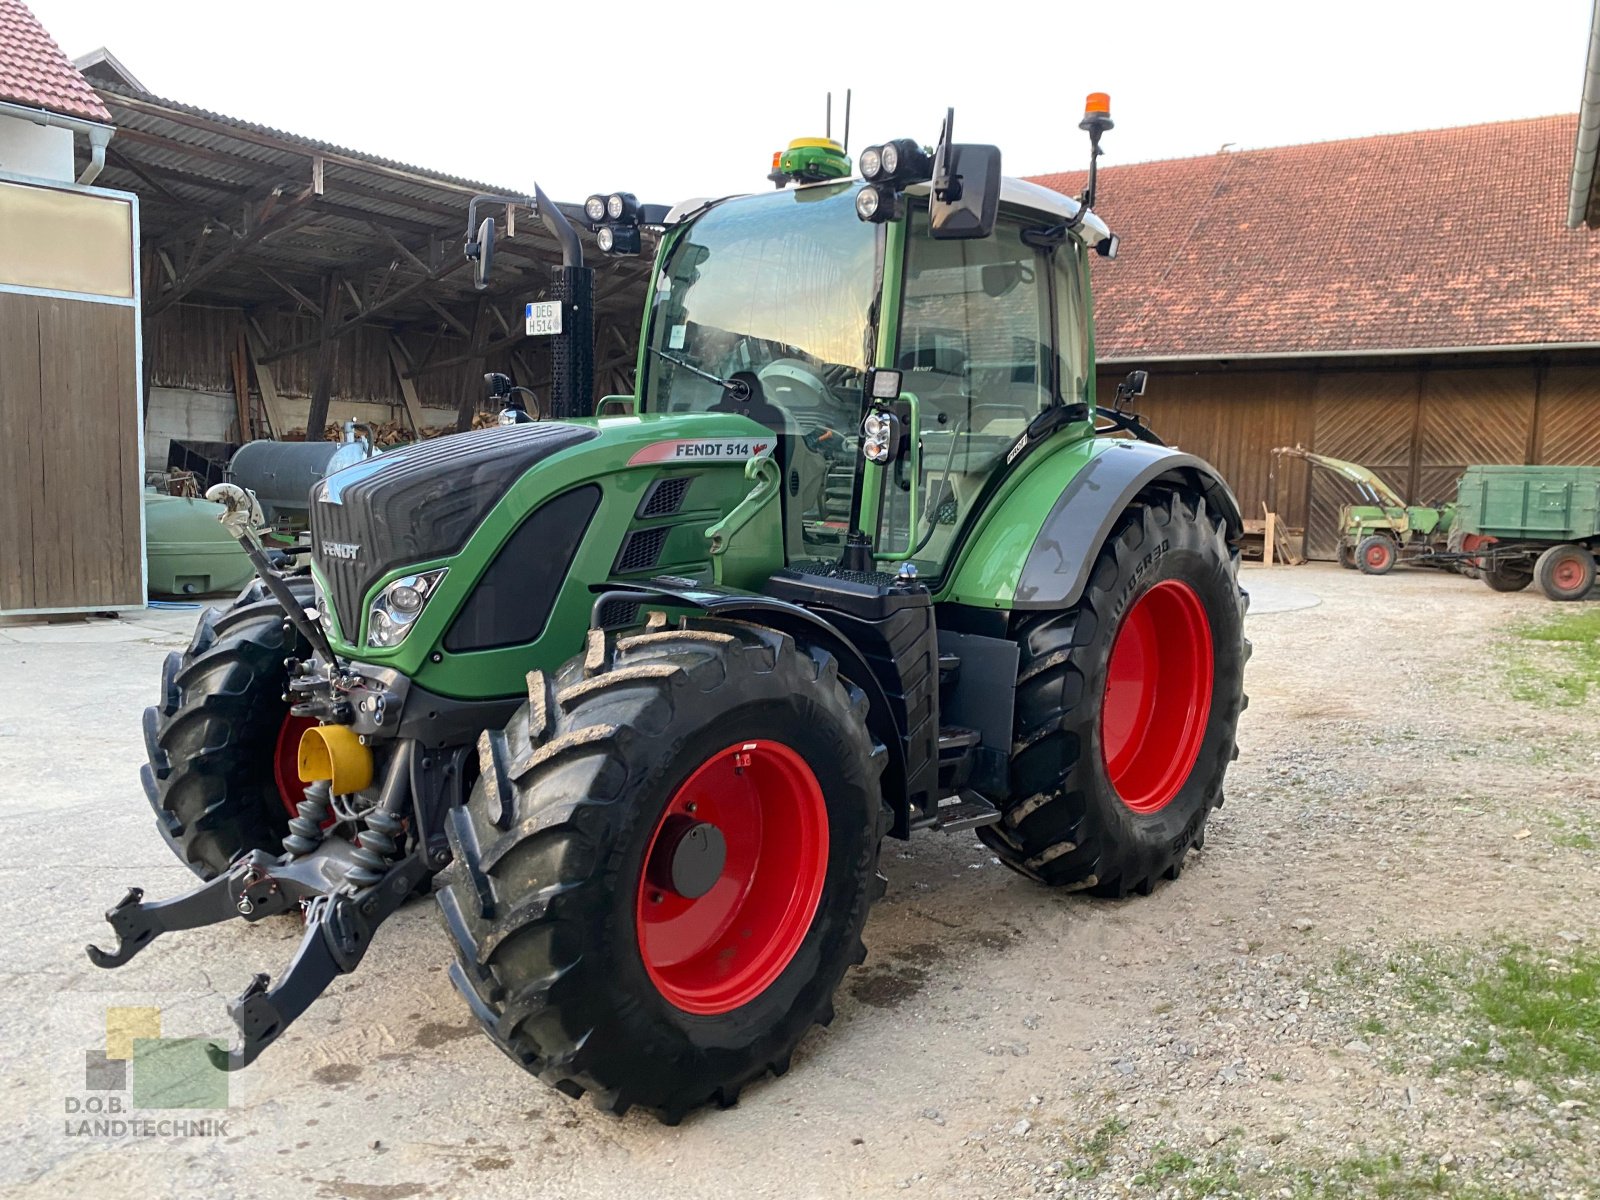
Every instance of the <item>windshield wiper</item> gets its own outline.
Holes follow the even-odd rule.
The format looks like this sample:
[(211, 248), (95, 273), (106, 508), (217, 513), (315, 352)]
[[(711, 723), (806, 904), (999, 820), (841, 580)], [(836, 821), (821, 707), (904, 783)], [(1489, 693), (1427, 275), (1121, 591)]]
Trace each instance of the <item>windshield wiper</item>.
[(654, 347), (649, 347), (650, 351), (661, 358), (719, 386), (736, 401), (749, 400), (752, 390), (746, 382), (736, 379), (725, 379), (690, 363), (685, 360)]

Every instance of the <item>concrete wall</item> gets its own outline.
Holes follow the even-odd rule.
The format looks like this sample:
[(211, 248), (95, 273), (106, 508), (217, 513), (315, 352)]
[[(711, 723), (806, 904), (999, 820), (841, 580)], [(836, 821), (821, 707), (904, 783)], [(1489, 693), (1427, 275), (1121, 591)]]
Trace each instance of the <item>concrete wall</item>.
[(74, 158), (73, 133), (69, 129), (36, 125), (20, 118), (0, 114), (0, 172), (58, 181), (71, 181), (74, 177)]

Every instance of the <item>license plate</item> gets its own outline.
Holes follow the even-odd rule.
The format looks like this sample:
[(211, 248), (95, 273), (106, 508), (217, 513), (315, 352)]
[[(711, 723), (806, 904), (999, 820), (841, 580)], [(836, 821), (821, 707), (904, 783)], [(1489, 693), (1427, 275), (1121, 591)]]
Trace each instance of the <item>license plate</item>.
[(560, 334), (562, 330), (562, 304), (559, 300), (527, 303), (525, 311), (526, 331), (527, 336), (546, 336)]

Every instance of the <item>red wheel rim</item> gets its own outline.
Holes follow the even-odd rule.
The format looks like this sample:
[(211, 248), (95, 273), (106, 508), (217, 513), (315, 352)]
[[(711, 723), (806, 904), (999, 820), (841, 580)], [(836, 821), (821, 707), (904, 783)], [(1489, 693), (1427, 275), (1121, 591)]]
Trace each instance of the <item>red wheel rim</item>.
[(1122, 802), (1136, 813), (1155, 813), (1171, 802), (1186, 782), (1198, 756), (1208, 722), (1213, 686), (1214, 663), (1211, 630), (1200, 597), (1189, 584), (1170, 580), (1156, 584), (1138, 600), (1124, 618), (1112, 648), (1101, 712), (1102, 752), (1107, 775)]
[(279, 729), (275, 743), (273, 768), (276, 785), (280, 799), (291, 817), (297, 815), (299, 803), (304, 800), (307, 784), (299, 778), (298, 749), (303, 732), (319, 723), (314, 718), (302, 717), (286, 714)]
[[(812, 770), (797, 753), (779, 742), (759, 740), (737, 743), (708, 758), (681, 784), (658, 822), (647, 848), (636, 899), (636, 928), (642, 960), (651, 981), (669, 1002), (687, 1012), (707, 1015), (725, 1013), (752, 1001), (770, 986), (794, 958), (810, 928), (821, 897), (828, 859), (828, 822), (822, 791)], [(725, 857), (713, 884), (700, 896), (691, 899), (671, 889), (671, 858), (679, 841), (673, 830), (702, 822), (713, 826), (725, 843)]]
[(1369, 566), (1378, 569), (1385, 567), (1391, 559), (1391, 549), (1386, 543), (1378, 542), (1369, 546), (1366, 553), (1366, 560)]
[(1571, 591), (1582, 585), (1585, 573), (1582, 563), (1575, 558), (1568, 557), (1558, 561), (1552, 572), (1552, 579), (1557, 588), (1563, 591)]

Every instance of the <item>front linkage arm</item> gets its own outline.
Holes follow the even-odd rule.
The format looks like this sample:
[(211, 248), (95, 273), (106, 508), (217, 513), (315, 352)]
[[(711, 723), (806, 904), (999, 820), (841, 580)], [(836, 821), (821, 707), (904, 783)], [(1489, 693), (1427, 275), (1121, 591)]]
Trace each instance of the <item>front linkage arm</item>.
[(366, 846), (337, 838), (324, 840), (308, 853), (276, 856), (259, 849), (237, 859), (227, 872), (181, 896), (145, 904), (142, 890), (134, 887), (105, 915), (119, 939), (111, 952), (92, 945), (86, 947), (90, 961), (102, 968), (120, 967), (162, 933), (205, 926), (238, 918), (250, 922), (303, 908), (306, 926), (299, 948), (277, 987), (271, 987), (269, 975), (257, 974), (242, 994), (228, 1005), (228, 1013), (241, 1032), (241, 1045), (233, 1050), (211, 1043), (206, 1051), (218, 1069), (235, 1070), (246, 1067), (319, 997), (336, 976), (353, 971), (362, 959), (378, 926), (433, 872), (426, 838), (416, 838), (410, 853), (390, 863), (378, 848), (387, 843), (381, 831), (399, 828), (399, 809), (409, 794), (410, 742), (395, 750), (379, 805), (367, 815)]

